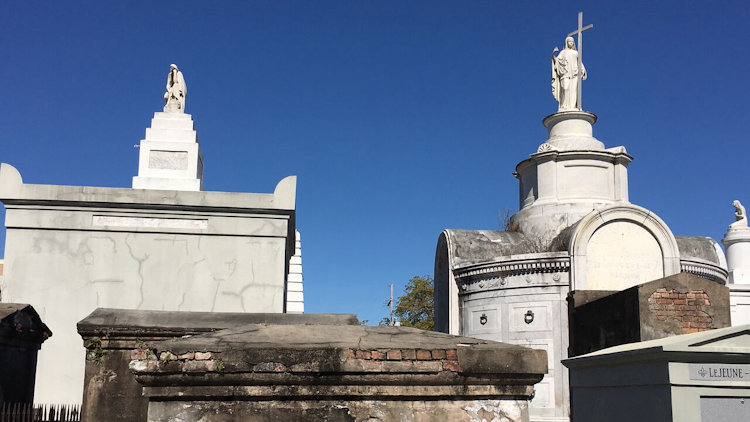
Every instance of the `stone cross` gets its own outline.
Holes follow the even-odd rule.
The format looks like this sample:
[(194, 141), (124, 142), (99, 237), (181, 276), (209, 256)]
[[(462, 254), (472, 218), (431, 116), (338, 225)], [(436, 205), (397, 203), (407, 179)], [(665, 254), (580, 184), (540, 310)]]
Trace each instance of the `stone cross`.
[(582, 35), (583, 31), (593, 28), (593, 23), (583, 27), (583, 12), (578, 12), (578, 26), (577, 30), (570, 32), (567, 36), (577, 35), (578, 63), (578, 90), (577, 95), (578, 109), (582, 110), (581, 92), (582, 80)]

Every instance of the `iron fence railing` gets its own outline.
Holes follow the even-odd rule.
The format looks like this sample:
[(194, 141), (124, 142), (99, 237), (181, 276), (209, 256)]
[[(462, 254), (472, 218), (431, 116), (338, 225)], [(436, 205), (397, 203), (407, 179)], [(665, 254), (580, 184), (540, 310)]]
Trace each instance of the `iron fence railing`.
[(80, 413), (80, 405), (43, 405), (27, 403), (3, 403), (0, 407), (0, 422), (80, 422), (81, 418)]

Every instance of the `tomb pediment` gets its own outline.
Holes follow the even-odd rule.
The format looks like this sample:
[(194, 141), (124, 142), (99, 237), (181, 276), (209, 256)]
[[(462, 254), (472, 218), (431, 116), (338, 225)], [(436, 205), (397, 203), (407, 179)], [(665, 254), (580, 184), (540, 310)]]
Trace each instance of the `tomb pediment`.
[(568, 249), (571, 255), (571, 289), (576, 290), (623, 290), (641, 283), (675, 274), (680, 273), (680, 257), (678, 244), (670, 229), (658, 216), (643, 208), (630, 204), (602, 208), (592, 211), (567, 232)]

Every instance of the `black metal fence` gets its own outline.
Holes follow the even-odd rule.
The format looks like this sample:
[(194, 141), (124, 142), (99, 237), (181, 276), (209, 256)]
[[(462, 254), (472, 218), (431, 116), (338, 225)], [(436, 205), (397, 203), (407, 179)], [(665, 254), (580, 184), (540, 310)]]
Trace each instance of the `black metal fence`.
[(80, 411), (80, 405), (39, 405), (28, 403), (3, 403), (0, 407), (0, 422), (78, 422), (81, 420)]

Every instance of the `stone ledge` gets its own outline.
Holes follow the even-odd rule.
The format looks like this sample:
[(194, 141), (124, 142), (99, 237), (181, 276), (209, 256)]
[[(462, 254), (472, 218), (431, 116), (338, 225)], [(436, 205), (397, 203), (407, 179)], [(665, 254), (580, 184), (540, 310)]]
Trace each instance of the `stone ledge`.
[[(253, 324), (173, 341), (159, 342), (135, 353), (129, 367), (143, 388), (143, 397), (148, 399), (148, 416), (153, 420), (218, 421), (215, 415), (231, 415), (228, 420), (252, 420), (250, 416), (263, 415), (273, 420), (371, 420), (374, 413), (381, 420), (449, 421), (472, 420), (490, 415), (493, 420), (528, 421), (528, 402), (533, 394), (533, 385), (542, 379), (547, 370), (547, 352), (518, 346), (403, 327), (334, 326), (319, 325), (314, 327)], [(332, 419), (331, 409), (341, 414)]]
[(438, 385), (310, 385), (303, 386), (289, 385), (259, 386), (207, 386), (180, 387), (162, 386), (144, 388), (144, 396), (151, 398), (166, 397), (178, 397), (182, 400), (205, 397), (232, 397), (239, 399), (250, 397), (254, 399), (273, 399), (299, 397), (321, 398), (326, 397), (357, 397), (400, 398), (409, 397), (450, 398), (455, 399), (464, 398), (502, 396), (530, 396), (534, 387), (526, 385), (473, 385), (469, 387), (464, 386)]
[[(239, 328), (148, 345), (148, 351), (141, 350), (134, 353), (131, 368), (138, 378), (164, 375), (200, 373), (216, 373), (223, 376), (244, 377), (246, 383), (263, 382), (258, 374), (270, 374), (280, 378), (272, 382), (278, 383), (284, 377), (298, 378), (301, 383), (306, 375), (343, 377), (350, 374), (413, 375), (420, 374), (474, 376), (490, 378), (500, 375), (513, 379), (541, 378), (547, 370), (546, 352), (513, 345), (400, 327), (333, 326), (319, 325), (312, 330), (304, 325), (274, 325), (250, 324)], [(186, 379), (187, 384), (194, 382)]]

